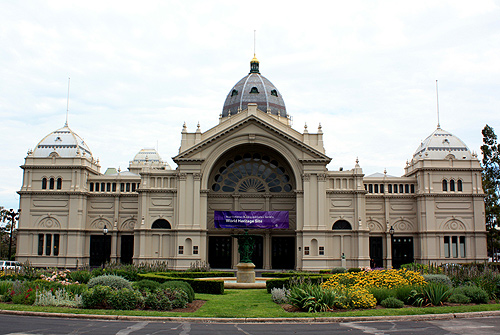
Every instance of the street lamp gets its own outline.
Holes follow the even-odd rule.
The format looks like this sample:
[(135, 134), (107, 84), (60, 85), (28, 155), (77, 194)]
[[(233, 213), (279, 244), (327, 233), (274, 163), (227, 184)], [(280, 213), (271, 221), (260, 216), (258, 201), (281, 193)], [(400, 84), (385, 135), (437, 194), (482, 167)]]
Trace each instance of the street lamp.
[(101, 265), (103, 269), (106, 261), (106, 236), (108, 232), (107, 226), (105, 225), (104, 224), (103, 231), (102, 249), (102, 263)]
[(392, 236), (394, 233), (394, 229), (392, 225), (389, 230), (390, 235)]
[(11, 224), (9, 245), (8, 260), (11, 260), (12, 243), (13, 233), (16, 219), (17, 220), (19, 220), (19, 215), (21, 211), (21, 209), (17, 209), (19, 210), (16, 212), (12, 209), (10, 209), (10, 210), (7, 214), (8, 217), (10, 217)]

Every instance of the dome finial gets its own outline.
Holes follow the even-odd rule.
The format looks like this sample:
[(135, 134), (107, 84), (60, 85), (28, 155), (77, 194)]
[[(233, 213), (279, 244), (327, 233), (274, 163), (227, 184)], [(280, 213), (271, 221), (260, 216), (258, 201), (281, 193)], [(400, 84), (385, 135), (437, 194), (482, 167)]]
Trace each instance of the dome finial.
[(254, 56), (250, 63), (250, 73), (256, 73), (260, 74), (259, 67), (259, 62), (254, 53)]

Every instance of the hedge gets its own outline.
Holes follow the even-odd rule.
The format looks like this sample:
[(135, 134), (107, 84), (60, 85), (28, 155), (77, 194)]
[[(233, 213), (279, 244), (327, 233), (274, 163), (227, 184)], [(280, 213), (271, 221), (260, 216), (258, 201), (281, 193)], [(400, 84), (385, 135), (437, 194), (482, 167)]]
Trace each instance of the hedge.
[(269, 294), (273, 288), (290, 288), (291, 284), (291, 279), (296, 278), (304, 278), (304, 280), (313, 284), (317, 284), (321, 283), (330, 277), (329, 275), (308, 274), (310, 276), (297, 276), (293, 275), (285, 278), (278, 278), (270, 279), (266, 281), (266, 289)]
[(265, 272), (261, 273), (262, 277), (280, 278), (297, 277), (301, 277), (318, 276), (318, 273), (310, 272), (293, 272), (289, 271), (291, 272)]
[(219, 271), (197, 272), (191, 272), (188, 271), (184, 272), (159, 272), (153, 273), (159, 275), (171, 277), (190, 278), (196, 278), (217, 277), (233, 277), (235, 276), (234, 272)]
[(193, 289), (196, 293), (219, 294), (224, 294), (224, 280), (202, 280), (191, 278), (174, 277), (170, 276), (169, 277), (170, 273), (153, 273), (147, 274), (140, 274), (139, 276), (144, 279), (154, 280), (158, 282), (163, 283), (169, 281), (183, 281), (189, 283)]

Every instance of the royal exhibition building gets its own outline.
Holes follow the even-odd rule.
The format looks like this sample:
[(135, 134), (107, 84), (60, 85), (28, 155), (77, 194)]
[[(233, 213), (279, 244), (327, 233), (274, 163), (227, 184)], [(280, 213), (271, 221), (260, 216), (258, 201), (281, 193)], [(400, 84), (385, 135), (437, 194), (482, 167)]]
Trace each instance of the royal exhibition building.
[(21, 214), (18, 231), (16, 259), (21, 262), (29, 260), (33, 265), (44, 267), (74, 268), (85, 265), (97, 266), (107, 261), (124, 263), (165, 262), (173, 269), (188, 269), (195, 261), (208, 262), (213, 269), (235, 269), (239, 259), (236, 235), (248, 228), (255, 241), (252, 259), (256, 269), (280, 269), (317, 270), (338, 267), (378, 267), (397, 268), (406, 263), (458, 263), (487, 260), (484, 199), (481, 183), (481, 167), (477, 156), (456, 136), (438, 127), (422, 142), (415, 140), (416, 152), (409, 153), (403, 176), (396, 177), (381, 173), (365, 176), (359, 162), (353, 162), (352, 168), (333, 171), (326, 169), (331, 159), (326, 155), (322, 129), (294, 130), (280, 91), (260, 73), (258, 60), (254, 57), (250, 64), (250, 72), (231, 88), (223, 105), (218, 124), (209, 130), (188, 132), (185, 124), (179, 137), (180, 148), (173, 160), (177, 165), (175, 169), (163, 161), (155, 149), (144, 149), (132, 155), (127, 172), (109, 168), (104, 173), (86, 143), (67, 125), (48, 134), (27, 154), (23, 166), (23, 183), (19, 191)]

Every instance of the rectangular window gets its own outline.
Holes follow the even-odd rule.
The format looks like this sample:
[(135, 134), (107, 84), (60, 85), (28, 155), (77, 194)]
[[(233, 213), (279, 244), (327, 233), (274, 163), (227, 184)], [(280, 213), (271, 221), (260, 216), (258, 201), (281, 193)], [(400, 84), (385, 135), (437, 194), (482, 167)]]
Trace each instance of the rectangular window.
[(379, 193), (379, 186), (380, 185), (376, 184), (374, 186), (374, 193)]
[(136, 183), (132, 183), (131, 187), (132, 185), (132, 192), (135, 192), (136, 188)]
[(59, 254), (59, 245), (60, 235), (58, 234), (54, 234), (53, 249), (53, 254), (54, 256), (58, 256)]
[(460, 257), (464, 258), (466, 257), (465, 240), (465, 236), (460, 236)]
[(455, 258), (459, 257), (458, 256), (458, 240), (457, 236), (453, 236), (452, 239), (452, 256)]
[(126, 183), (126, 192), (130, 192), (130, 183)]
[(394, 184), (394, 193), (398, 193), (398, 185), (396, 184)]
[(117, 186), (116, 183), (112, 183), (112, 192), (116, 192), (117, 187), (115, 186)]
[(392, 184), (388, 184), (388, 193), (392, 193)]
[(450, 238), (447, 236), (445, 236), (444, 239), (444, 254), (445, 258), (449, 258), (450, 256)]
[(368, 187), (368, 191), (369, 193), (373, 193), (373, 184), (369, 184)]
[(41, 256), (43, 255), (44, 239), (44, 234), (39, 234), (38, 237), (38, 255)]
[(305, 246), (307, 247), (304, 247), (304, 255), (309, 255), (310, 254), (309, 250), (309, 246)]
[(120, 183), (120, 191), (123, 192), (125, 191), (125, 184), (124, 183)]
[(380, 186), (380, 193), (385, 193), (384, 186), (382, 183)]
[(90, 183), (90, 192), (93, 192), (94, 190), (94, 183)]
[(193, 246), (193, 254), (198, 254), (199, 253), (198, 246)]
[(399, 184), (399, 193), (403, 193), (403, 184)]
[(325, 246), (320, 246), (319, 249), (319, 255), (324, 255), (325, 254), (324, 247)]
[(409, 184), (405, 184), (405, 193), (410, 193), (409, 190)]
[(411, 193), (415, 193), (415, 185), (413, 184), (411, 184)]
[(46, 245), (45, 252), (46, 256), (50, 256), (51, 255), (52, 241), (52, 235), (50, 234), (46, 234)]
[(180, 253), (180, 255), (184, 253), (184, 247), (183, 246), (179, 246), (178, 253), (179, 255)]
[(106, 185), (106, 191), (109, 192), (111, 191), (111, 185), (112, 184), (108, 183)]
[(95, 183), (95, 192), (99, 192), (99, 183)]

